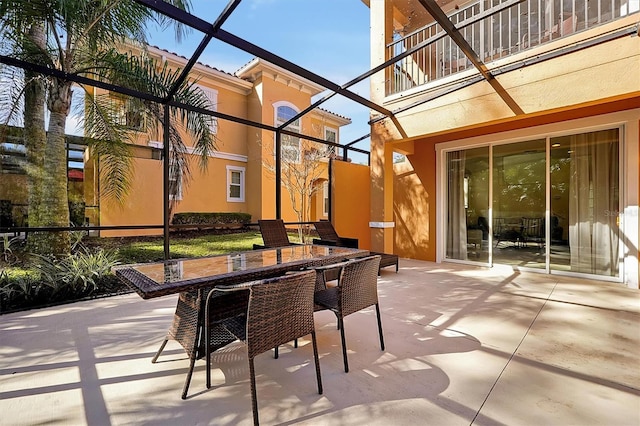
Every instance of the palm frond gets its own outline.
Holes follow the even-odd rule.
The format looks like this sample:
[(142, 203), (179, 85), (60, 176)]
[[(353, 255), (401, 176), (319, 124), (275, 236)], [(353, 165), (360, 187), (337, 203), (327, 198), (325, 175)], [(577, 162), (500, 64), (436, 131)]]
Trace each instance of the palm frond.
[[(181, 75), (181, 69), (171, 69), (166, 61), (160, 64), (151, 58), (124, 53), (113, 49), (107, 52), (102, 52), (96, 63), (101, 64), (93, 72), (108, 81), (148, 93), (161, 98), (166, 97)], [(216, 139), (211, 130), (214, 119), (211, 115), (192, 112), (179, 108), (171, 108), (171, 116), (169, 137), (171, 157), (171, 166), (181, 173), (185, 185), (189, 180), (191, 173), (187, 159), (188, 150), (181, 134), (189, 134), (193, 140), (193, 150), (199, 157), (201, 169), (206, 167), (209, 154), (216, 149)], [(132, 99), (129, 107), (144, 114), (147, 133), (158, 134), (164, 129), (163, 107), (152, 102)], [(202, 109), (209, 110), (214, 109), (202, 89), (194, 81), (185, 81), (178, 85), (174, 100)]]
[[(216, 135), (211, 130), (215, 124), (215, 119), (213, 116), (182, 109), (179, 109), (177, 116), (177, 121), (183, 123), (194, 139), (194, 152), (199, 155), (201, 169), (206, 168), (209, 154), (217, 149), (217, 142)], [(175, 100), (182, 103), (206, 110), (213, 110), (215, 106), (210, 104), (210, 101), (200, 87), (194, 82), (187, 82), (181, 85), (175, 95)]]
[(102, 181), (101, 194), (107, 198), (123, 201), (130, 188), (133, 177), (131, 165), (132, 161), (129, 142), (131, 137), (131, 131), (117, 119), (120, 109), (117, 103), (107, 94), (96, 96), (87, 91), (86, 96), (86, 105), (84, 119), (82, 123), (86, 134), (91, 136), (89, 144), (94, 154), (99, 158)]
[(26, 85), (25, 84), (24, 74), (23, 70), (13, 67), (0, 65), (0, 124), (7, 125), (22, 125), (22, 113), (24, 105), (24, 100), (23, 96)]
[(132, 0), (94, 0), (90, 1), (84, 0), (63, 0), (57, 2), (59, 17), (56, 21), (61, 24), (61, 28), (68, 36), (73, 38), (72, 45), (84, 45), (91, 49), (100, 49), (127, 38), (136, 39), (142, 41), (146, 40), (147, 29), (146, 25), (154, 16), (152, 11)]
[[(179, 44), (190, 30), (190, 27), (184, 25), (169, 18), (162, 14), (156, 14), (156, 22), (163, 28), (173, 25), (175, 30), (175, 39)], [(163, 0), (168, 3), (178, 8), (188, 12), (191, 10), (191, 2), (188, 0)]]

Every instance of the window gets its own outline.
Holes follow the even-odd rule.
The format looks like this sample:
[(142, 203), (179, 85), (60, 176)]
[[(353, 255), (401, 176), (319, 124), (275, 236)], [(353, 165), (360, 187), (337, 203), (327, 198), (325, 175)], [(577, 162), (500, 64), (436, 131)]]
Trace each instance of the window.
[(166, 262), (164, 268), (164, 279), (166, 282), (170, 282), (174, 280), (180, 280), (184, 278), (184, 271), (183, 262), (181, 261), (169, 260), (171, 261)]
[(246, 255), (244, 254), (233, 254), (227, 256), (228, 261), (227, 263), (228, 267), (228, 271), (231, 272), (242, 270), (246, 270), (247, 266)]
[[(282, 156), (283, 160), (293, 163), (300, 163), (300, 139), (301, 138), (282, 134), (281, 137), (281, 142)], [(279, 126), (287, 122), (298, 114), (297, 110), (285, 102), (274, 104), (276, 112), (275, 126)], [(300, 119), (296, 119), (286, 127), (286, 129), (299, 133), (301, 128), (300, 123)]]
[[(325, 140), (329, 142), (333, 142), (336, 143), (337, 141), (337, 130), (333, 128), (331, 128), (325, 127)], [(326, 150), (329, 155), (335, 153), (336, 151), (336, 146), (326, 145)]]
[(245, 181), (245, 168), (241, 167), (231, 166), (227, 166), (227, 185), (228, 189), (227, 196), (227, 202), (244, 202), (245, 200), (244, 179)]
[(328, 181), (323, 182), (323, 215), (328, 217), (329, 213), (329, 188)]
[(169, 173), (169, 190), (170, 198), (176, 200), (182, 200), (182, 187), (181, 170), (171, 165)]
[(129, 129), (139, 131), (143, 129), (143, 114), (139, 111), (134, 110), (129, 100), (126, 97), (110, 94), (114, 107), (115, 119), (117, 123)]
[[(203, 92), (207, 99), (209, 104), (206, 108), (212, 111), (217, 111), (217, 102), (218, 94), (217, 90), (202, 86), (198, 86)], [(210, 130), (213, 134), (217, 134), (217, 128), (218, 122), (216, 117), (211, 117)]]

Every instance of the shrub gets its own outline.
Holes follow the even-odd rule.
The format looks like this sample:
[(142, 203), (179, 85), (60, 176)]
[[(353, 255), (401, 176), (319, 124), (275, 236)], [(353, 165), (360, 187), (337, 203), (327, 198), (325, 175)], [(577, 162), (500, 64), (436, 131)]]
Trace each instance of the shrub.
[(39, 275), (33, 272), (29, 272), (18, 274), (11, 274), (6, 270), (0, 270), (0, 309), (1, 312), (7, 309), (2, 306), (19, 303), (29, 303), (38, 300), (43, 290), (43, 286), (39, 279)]
[(70, 222), (75, 226), (83, 226), (85, 222), (85, 210), (86, 206), (85, 202), (71, 201), (69, 203), (69, 208)]
[(98, 288), (98, 281), (107, 275), (111, 274), (111, 269), (120, 263), (116, 251), (107, 251), (100, 249), (93, 253), (84, 247), (82, 250), (61, 259), (46, 256), (34, 255), (37, 259), (36, 266), (40, 273), (40, 278), (43, 284), (49, 286), (54, 294), (62, 292), (74, 294), (74, 293), (91, 294)]
[(251, 215), (246, 213), (240, 213), (226, 212), (218, 213), (196, 212), (187, 212), (174, 214), (172, 221), (172, 225), (208, 225), (210, 226), (232, 224), (239, 224), (246, 225), (250, 223)]
[(1, 258), (6, 263), (11, 264), (17, 261), (17, 257), (13, 250), (16, 246), (20, 244), (20, 240), (17, 237), (9, 238), (8, 234), (4, 234), (3, 236)]

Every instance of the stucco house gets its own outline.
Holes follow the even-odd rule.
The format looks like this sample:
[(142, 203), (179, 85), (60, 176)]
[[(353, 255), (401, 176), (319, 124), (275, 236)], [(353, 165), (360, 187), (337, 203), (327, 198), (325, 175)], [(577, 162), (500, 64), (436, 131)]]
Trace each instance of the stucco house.
[[(640, 43), (638, 24), (640, 5), (637, 0), (605, 1), (553, 0), (436, 2), (419, 0), (370, 0), (372, 68), (387, 62), (387, 66), (371, 78), (371, 100), (393, 112), (393, 119), (372, 113), (371, 220), (378, 225), (371, 231), (372, 247), (406, 257), (444, 262), (462, 262), (493, 266), (501, 265), (553, 274), (575, 275), (622, 282), (629, 287), (638, 288), (638, 218), (640, 90)], [(393, 162), (393, 153), (406, 155), (403, 162)]]
[[(207, 170), (198, 169), (196, 155), (192, 155), (192, 176), (188, 183), (182, 182), (181, 176), (173, 175), (169, 178), (178, 188), (172, 213), (189, 212), (238, 212), (250, 214), (253, 222), (259, 219), (276, 217), (274, 159), (274, 132), (218, 118), (213, 129), (216, 136), (216, 150), (210, 153)], [(277, 127), (311, 105), (313, 96), (323, 91), (322, 87), (257, 57), (232, 74), (198, 62), (189, 74), (203, 90), (215, 111), (234, 117)], [(135, 174), (130, 192), (124, 200), (105, 199), (100, 193), (99, 161), (88, 151), (85, 160), (85, 198), (88, 205), (100, 207), (86, 210), (92, 224), (104, 226), (163, 224), (162, 155), (162, 136), (139, 133), (135, 139), (133, 167)], [(296, 137), (283, 135), (282, 150), (286, 162), (293, 167), (313, 167), (306, 175), (315, 191), (310, 200), (304, 200), (310, 212), (305, 218), (312, 221), (328, 218), (328, 161), (332, 154), (338, 154), (339, 148), (316, 143)], [(317, 108), (286, 127), (291, 131), (336, 143), (340, 142), (340, 128), (350, 123), (350, 119), (321, 108)], [(289, 196), (283, 176), (282, 218), (290, 222), (298, 221), (293, 205), (302, 206), (299, 195)], [(179, 55), (150, 45), (147, 55), (167, 62), (175, 69), (184, 67), (188, 59)], [(100, 236), (149, 235), (162, 234), (162, 229), (102, 230)], [(135, 112), (123, 111), (122, 118), (131, 122), (131, 131), (136, 132)], [(310, 166), (305, 163), (311, 152), (325, 154), (312, 157), (318, 163)], [(193, 145), (187, 140), (187, 149), (193, 151)]]

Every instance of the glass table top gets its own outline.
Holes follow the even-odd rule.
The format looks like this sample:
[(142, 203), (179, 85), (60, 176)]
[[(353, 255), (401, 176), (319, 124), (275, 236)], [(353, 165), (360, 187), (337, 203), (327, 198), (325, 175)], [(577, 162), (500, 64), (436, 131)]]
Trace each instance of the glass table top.
[(130, 268), (159, 284), (164, 283), (176, 283), (204, 279), (209, 277), (226, 276), (234, 273), (241, 275), (246, 272), (275, 268), (299, 264), (303, 266), (317, 260), (334, 258), (338, 261), (343, 258), (354, 257), (354, 254), (366, 254), (368, 251), (339, 247), (316, 245), (294, 245), (273, 249), (255, 250), (208, 257), (173, 260), (148, 264), (131, 265)]

